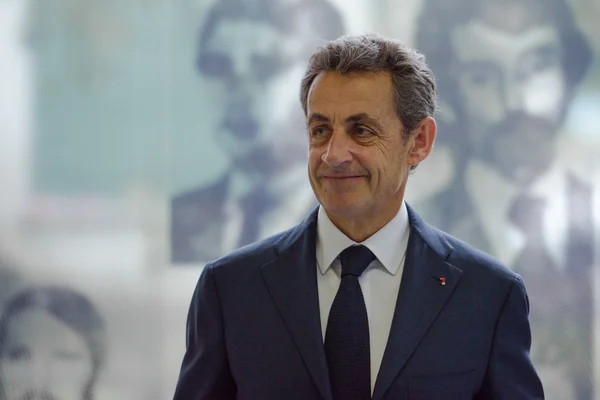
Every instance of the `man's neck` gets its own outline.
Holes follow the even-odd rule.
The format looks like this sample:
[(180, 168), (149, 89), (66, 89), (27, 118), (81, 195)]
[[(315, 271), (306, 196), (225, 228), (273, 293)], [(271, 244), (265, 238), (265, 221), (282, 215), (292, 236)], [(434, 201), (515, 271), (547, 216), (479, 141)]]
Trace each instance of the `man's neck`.
[(333, 215), (328, 213), (328, 216), (334, 225), (349, 238), (358, 243), (362, 243), (381, 229), (395, 217), (398, 213), (402, 204), (402, 200), (399, 203), (381, 210), (375, 210), (367, 215), (361, 216), (343, 216)]

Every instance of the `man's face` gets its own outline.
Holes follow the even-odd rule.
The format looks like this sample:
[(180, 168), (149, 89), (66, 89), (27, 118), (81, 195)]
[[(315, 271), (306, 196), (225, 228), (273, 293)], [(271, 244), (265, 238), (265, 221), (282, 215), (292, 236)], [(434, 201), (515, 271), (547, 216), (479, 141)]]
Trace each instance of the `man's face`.
[[(452, 68), (457, 78), (459, 93), (465, 113), (470, 143), (476, 156), (490, 164), (509, 179), (522, 183), (530, 182), (546, 170), (554, 158), (554, 140), (564, 112), (567, 98), (565, 76), (562, 65), (561, 43), (556, 28), (547, 24), (522, 22), (503, 26), (485, 18), (473, 19), (466, 24), (455, 28), (451, 33), (451, 41), (459, 63)], [(510, 17), (508, 10), (505, 17)]]
[(400, 206), (409, 169), (408, 158), (409, 147), (403, 140), (403, 125), (395, 113), (391, 76), (387, 73), (374, 73), (342, 76), (334, 72), (325, 72), (316, 77), (309, 93), (307, 107), (307, 118), (309, 134), (309, 179), (316, 196), (330, 217), (343, 219), (370, 217)]
[(215, 29), (210, 36), (202, 52), (200, 68), (204, 74), (223, 83), (226, 97), (223, 117), (218, 141), (229, 155), (235, 159), (240, 159), (266, 143), (269, 130), (266, 125), (273, 113), (277, 112), (277, 96), (276, 91), (283, 83), (278, 80), (286, 67), (281, 47), (282, 43), (281, 34), (276, 28), (263, 22), (239, 19), (224, 19)]
[(92, 357), (82, 337), (66, 325), (42, 310), (29, 310), (13, 317), (8, 325), (5, 341), (0, 349), (0, 376), (6, 400), (81, 400), (86, 387), (92, 375)]

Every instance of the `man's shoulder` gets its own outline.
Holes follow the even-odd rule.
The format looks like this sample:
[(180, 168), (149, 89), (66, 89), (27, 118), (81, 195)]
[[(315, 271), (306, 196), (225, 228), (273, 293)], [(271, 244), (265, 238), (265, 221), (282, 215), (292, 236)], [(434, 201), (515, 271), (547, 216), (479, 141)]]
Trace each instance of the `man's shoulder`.
[(445, 261), (455, 267), (461, 270), (464, 276), (469, 276), (473, 277), (482, 283), (489, 280), (493, 282), (504, 282), (511, 283), (517, 278), (517, 274), (491, 255), (454, 236), (428, 224), (430, 230), (432, 230), (450, 245), (452, 249), (449, 253)]
[(489, 254), (462, 240), (448, 233), (436, 225), (425, 222), (417, 212), (409, 207), (409, 214), (414, 231), (420, 236), (427, 246), (447, 263), (461, 271), (463, 276), (476, 279), (477, 282), (483, 283), (489, 280), (496, 281), (513, 281), (518, 276), (498, 260)]
[(271, 236), (259, 241), (243, 246), (220, 258), (207, 264), (207, 267), (213, 269), (220, 274), (236, 273), (242, 270), (248, 270), (257, 269), (271, 262), (281, 256), (282, 251), (292, 246), (299, 240), (302, 233), (302, 227), (299, 225)]

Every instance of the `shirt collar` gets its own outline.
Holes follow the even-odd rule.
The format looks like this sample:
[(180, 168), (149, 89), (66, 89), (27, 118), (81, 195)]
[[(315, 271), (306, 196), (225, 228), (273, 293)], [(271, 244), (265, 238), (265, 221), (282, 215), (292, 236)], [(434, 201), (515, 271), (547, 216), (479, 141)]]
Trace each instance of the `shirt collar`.
[[(390, 274), (395, 275), (398, 271), (406, 252), (410, 230), (408, 214), (405, 203), (403, 202), (396, 216), (377, 232), (361, 243), (371, 250), (379, 261)], [(323, 207), (321, 205), (318, 210), (316, 256), (318, 265), (321, 273), (325, 274), (339, 254), (345, 249), (358, 243), (349, 238), (332, 223)]]

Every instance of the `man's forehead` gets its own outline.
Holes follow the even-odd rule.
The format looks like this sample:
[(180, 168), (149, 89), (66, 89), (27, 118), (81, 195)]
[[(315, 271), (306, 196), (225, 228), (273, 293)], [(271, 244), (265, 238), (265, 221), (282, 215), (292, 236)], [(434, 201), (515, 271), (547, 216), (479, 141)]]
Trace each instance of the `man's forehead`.
[[(351, 115), (364, 113), (374, 118), (382, 112), (386, 112), (388, 108), (393, 107), (393, 98), (392, 81), (389, 73), (366, 73), (341, 75), (332, 71), (322, 73), (316, 77), (309, 92), (307, 105), (310, 112), (315, 112), (327, 116), (340, 113)], [(346, 118), (341, 114), (337, 117)]]
[(322, 99), (341, 102), (353, 99), (370, 99), (379, 95), (384, 96), (393, 92), (393, 83), (391, 74), (388, 72), (352, 72), (341, 74), (335, 71), (325, 71), (318, 74), (313, 81), (309, 93), (309, 100)]

